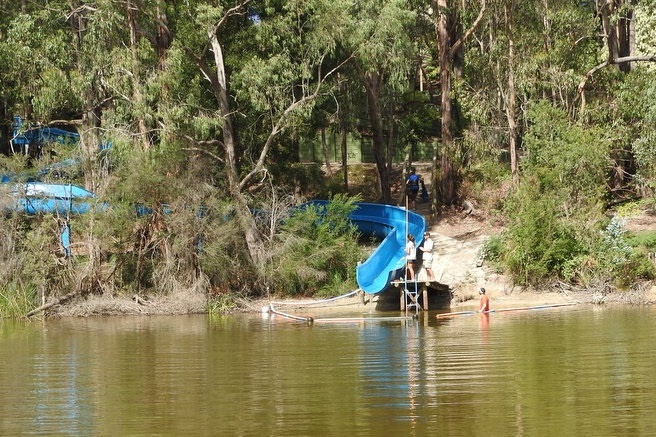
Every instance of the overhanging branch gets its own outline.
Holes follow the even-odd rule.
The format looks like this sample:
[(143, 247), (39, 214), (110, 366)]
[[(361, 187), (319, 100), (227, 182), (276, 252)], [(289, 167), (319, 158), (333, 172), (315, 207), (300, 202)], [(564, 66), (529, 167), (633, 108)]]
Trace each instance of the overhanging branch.
[(449, 51), (449, 55), (451, 59), (453, 58), (460, 48), (468, 38), (474, 31), (480, 23), (484, 15), (486, 8), (486, 0), (481, 0), (481, 8), (477, 17), (473, 23), (470, 27), (451, 47)]
[(584, 99), (584, 89), (586, 85), (588, 80), (598, 71), (610, 65), (615, 65), (630, 62), (656, 62), (656, 55), (647, 55), (645, 56), (631, 56), (621, 57), (614, 59), (610, 59), (603, 62), (597, 65), (588, 71), (584, 76), (577, 88), (577, 95), (575, 101), (579, 99)]
[(291, 113), (302, 105), (315, 99), (319, 94), (322, 85), (328, 77), (332, 76), (335, 72), (350, 60), (354, 56), (352, 55), (322, 76), (321, 69), (322, 62), (319, 62), (317, 83), (313, 92), (302, 97), (301, 99), (293, 101), (283, 112), (279, 117), (268, 136), (257, 161), (253, 168), (239, 183), (239, 188), (242, 189), (254, 175), (259, 173), (264, 167), (264, 163), (269, 150), (276, 136), (283, 130), (285, 122)]

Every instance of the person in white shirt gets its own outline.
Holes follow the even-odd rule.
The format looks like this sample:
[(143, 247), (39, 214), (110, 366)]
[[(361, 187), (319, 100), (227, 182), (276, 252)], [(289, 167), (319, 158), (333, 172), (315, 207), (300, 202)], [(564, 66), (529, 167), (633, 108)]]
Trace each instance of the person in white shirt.
[(416, 259), (416, 248), (414, 236), (408, 233), (405, 249), (406, 261), (406, 276), (410, 281), (414, 281), (415, 277), (414, 267), (414, 263)]
[(423, 265), (426, 271), (428, 277), (428, 281), (434, 281), (435, 277), (432, 268), (432, 263), (433, 257), (432, 252), (434, 247), (434, 243), (432, 240), (429, 232), (424, 232), (424, 242), (420, 248), (422, 252), (422, 257)]

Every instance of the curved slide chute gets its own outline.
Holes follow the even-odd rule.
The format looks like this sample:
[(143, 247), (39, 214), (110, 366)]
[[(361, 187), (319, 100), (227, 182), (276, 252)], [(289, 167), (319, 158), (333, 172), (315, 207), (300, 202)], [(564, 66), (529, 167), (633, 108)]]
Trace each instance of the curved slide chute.
[[(355, 203), (356, 208), (349, 216), (362, 234), (374, 235), (382, 241), (367, 260), (357, 266), (356, 275), (358, 285), (365, 293), (376, 294), (387, 289), (399, 269), (403, 268), (405, 264), (405, 253), (406, 235), (411, 234), (415, 237), (415, 241), (418, 247), (423, 240), (423, 235), (426, 229), (426, 222), (423, 216), (403, 208), (389, 205), (368, 203)], [(325, 204), (329, 201), (314, 201), (308, 203), (318, 205)]]

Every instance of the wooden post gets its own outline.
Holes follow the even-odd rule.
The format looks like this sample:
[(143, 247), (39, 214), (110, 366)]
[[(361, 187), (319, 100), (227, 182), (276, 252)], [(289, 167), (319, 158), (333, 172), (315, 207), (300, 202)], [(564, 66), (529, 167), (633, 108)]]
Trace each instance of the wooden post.
[(424, 311), (428, 311), (428, 288), (425, 282), (424, 284), (422, 284), (423, 304), (423, 309)]
[(405, 304), (406, 297), (405, 296), (405, 288), (403, 287), (399, 287), (400, 289), (400, 310), (403, 311), (406, 309)]

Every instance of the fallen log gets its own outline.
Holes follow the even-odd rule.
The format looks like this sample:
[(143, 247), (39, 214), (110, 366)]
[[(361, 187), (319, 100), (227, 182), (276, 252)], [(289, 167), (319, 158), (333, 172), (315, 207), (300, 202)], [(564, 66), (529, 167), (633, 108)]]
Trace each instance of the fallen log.
[(62, 303), (74, 297), (78, 294), (80, 294), (80, 291), (74, 291), (65, 295), (54, 301), (45, 304), (37, 308), (32, 310), (24, 316), (28, 318), (38, 313), (50, 308), (54, 306)]

